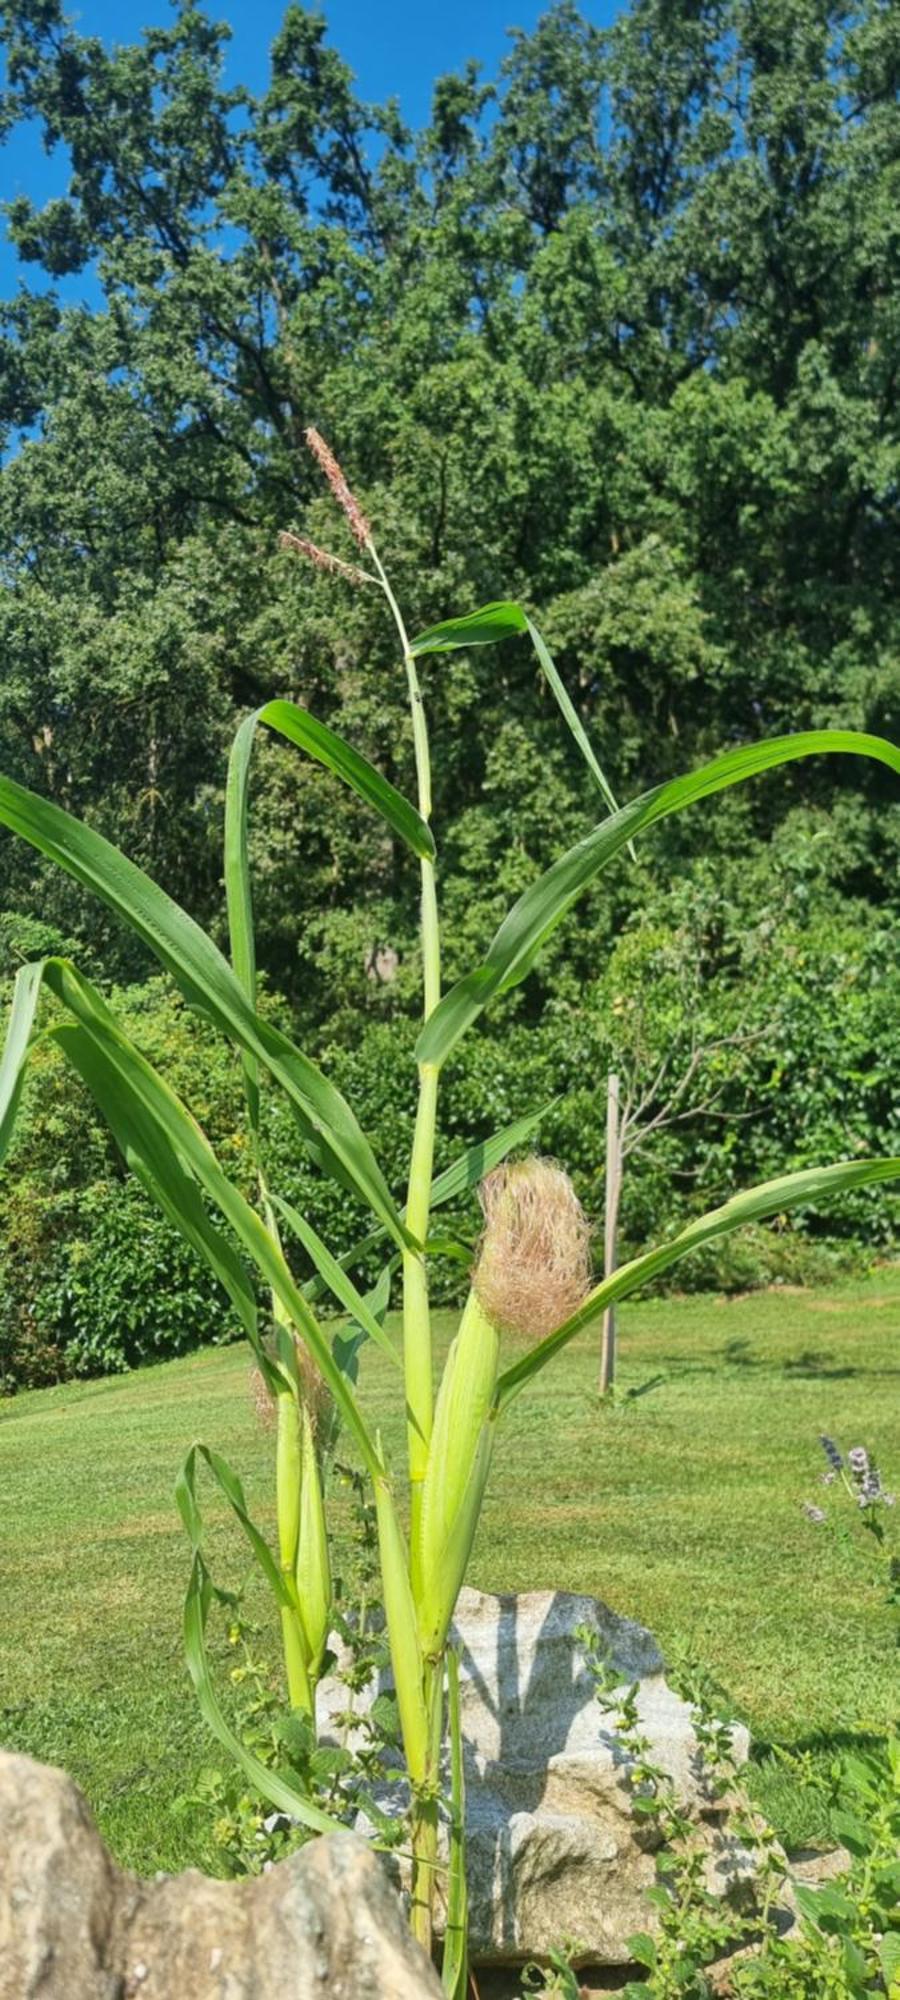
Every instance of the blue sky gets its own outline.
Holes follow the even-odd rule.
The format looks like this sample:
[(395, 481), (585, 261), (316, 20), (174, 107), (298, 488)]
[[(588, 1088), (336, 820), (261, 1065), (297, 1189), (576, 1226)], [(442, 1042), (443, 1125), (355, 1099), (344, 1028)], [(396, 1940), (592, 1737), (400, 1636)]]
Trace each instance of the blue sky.
[[(397, 95), (407, 120), (415, 126), (427, 121), (433, 79), (475, 57), (491, 75), (505, 51), (510, 27), (533, 29), (548, 0), (451, 0), (440, 6), (413, 0), (326, 0), (318, 9), (327, 17), (329, 38), (355, 72), (360, 95), (373, 102)], [(206, 0), (211, 16), (228, 20), (233, 32), (227, 78), (260, 89), (266, 78), (267, 52), (283, 13), (282, 0), (225, 0)], [(60, 153), (47, 157), (36, 132), (18, 132), (2, 151), (2, 196), (25, 193), (37, 202), (66, 191), (66, 158)], [(137, 39), (144, 25), (169, 19), (167, 0), (88, 0), (67, 8), (82, 33), (97, 36), (110, 43)], [(0, 296), (12, 295), (20, 267), (3, 232), (0, 238)], [(583, 12), (598, 26), (608, 25), (621, 10), (621, 0), (583, 0)], [(64, 288), (69, 295), (91, 289), (81, 280)], [(37, 276), (33, 265), (24, 273), (32, 284)]]

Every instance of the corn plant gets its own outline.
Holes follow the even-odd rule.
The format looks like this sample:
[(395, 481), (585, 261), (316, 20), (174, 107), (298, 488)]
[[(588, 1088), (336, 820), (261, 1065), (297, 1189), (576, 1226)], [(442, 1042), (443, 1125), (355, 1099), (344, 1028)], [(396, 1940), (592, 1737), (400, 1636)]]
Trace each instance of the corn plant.
[[(358, 544), (353, 564), (291, 534), (284, 540), (313, 562), (381, 595), (394, 625), (409, 696), (417, 785), (415, 806), (350, 745), (296, 703), (272, 699), (238, 728), (227, 781), (224, 867), (231, 961), (180, 906), (95, 830), (8, 779), (0, 779), (0, 821), (97, 896), (147, 944), (191, 1004), (241, 1055), (258, 1196), (251, 1202), (225, 1173), (191, 1113), (124, 1032), (97, 989), (70, 961), (56, 957), (23, 967), (16, 982), (0, 1072), (0, 1158), (8, 1146), (29, 1056), (40, 1037), (56, 1043), (88, 1086), (131, 1170), (219, 1282), (236, 1310), (276, 1413), (274, 1550), (251, 1517), (239, 1477), (209, 1445), (192, 1446), (178, 1481), (178, 1501), (193, 1549), (184, 1620), (187, 1660), (204, 1718), (266, 1800), (314, 1832), (335, 1821), (287, 1777), (263, 1764), (230, 1728), (211, 1681), (204, 1634), (215, 1590), (205, 1558), (197, 1473), (205, 1466), (232, 1509), (268, 1582), (280, 1616), (288, 1705), (312, 1720), (333, 1605), (322, 1465), (335, 1425), (342, 1425), (370, 1481), (379, 1543), (381, 1588), (410, 1791), (411, 1919), (415, 1935), (430, 1948), (437, 1887), (442, 1742), (449, 1691), (453, 1801), (444, 1977), (448, 1993), (465, 1991), (465, 1895), (456, 1665), (447, 1647), (454, 1610), (474, 1541), (497, 1428), (512, 1400), (579, 1332), (693, 1248), (762, 1217), (900, 1173), (900, 1158), (854, 1160), (794, 1173), (744, 1192), (595, 1284), (590, 1280), (589, 1230), (564, 1172), (534, 1157), (509, 1161), (538, 1128), (539, 1112), (462, 1153), (442, 1175), (433, 1174), (441, 1070), (484, 1008), (527, 976), (546, 941), (591, 882), (655, 822), (788, 760), (829, 753), (869, 756), (900, 772), (900, 750), (880, 738), (841, 730), (809, 732), (734, 748), (619, 809), (540, 633), (519, 605), (499, 601), (410, 638), (363, 512), (322, 438), (308, 439)], [(258, 728), (276, 732), (351, 787), (409, 850), (420, 872), (423, 1020), (417, 1047), (418, 1100), (406, 1190), (393, 1193), (350, 1106), (307, 1055), (258, 1010), (247, 827), (248, 781)], [(427, 723), (419, 679), (420, 662), (518, 634), (528, 640), (605, 802), (602, 820), (528, 887), (504, 918), (481, 963), (444, 993)], [(268, 1180), (259, 1115), (262, 1085), (286, 1095), (302, 1142), (322, 1172), (350, 1189), (369, 1213), (372, 1227), (354, 1252), (339, 1259)], [(433, 1230), (433, 1212), (480, 1182), (486, 1222), (470, 1286), (435, 1394), (428, 1270), (449, 1245)], [(406, 1494), (367, 1415), (357, 1374), (363, 1341), (375, 1341), (395, 1371), (406, 1418)], [(379, 1283), (363, 1296), (351, 1274), (379, 1241), (387, 1254)], [(284, 1252), (284, 1231), (298, 1238), (317, 1275), (301, 1287)], [(383, 1324), (393, 1274), (402, 1279), (402, 1339), (397, 1345)], [(326, 1294), (342, 1315), (336, 1335), (321, 1314)], [(37, 1010), (44, 988), (56, 1004), (42, 1027)], [(272, 1301), (267, 1333), (260, 1319), (259, 1290)], [(504, 1335), (517, 1335), (514, 1358), (503, 1358)]]

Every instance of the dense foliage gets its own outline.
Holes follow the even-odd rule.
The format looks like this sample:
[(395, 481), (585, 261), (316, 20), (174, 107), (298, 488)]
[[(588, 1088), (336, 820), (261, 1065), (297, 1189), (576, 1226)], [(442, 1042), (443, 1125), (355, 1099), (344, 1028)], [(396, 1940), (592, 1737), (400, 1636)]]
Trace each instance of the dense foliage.
[[(222, 82), (226, 30), (189, 5), (133, 46), (111, 50), (67, 25), (56, 0), (9, 0), (4, 130), (31, 118), (72, 165), (68, 194), (38, 209), (19, 196), (7, 211), (23, 283), (0, 313), (2, 641), (0, 768), (92, 820), (206, 922), (217, 921), (225, 749), (239, 713), (274, 692), (296, 696), (409, 790), (413, 751), (391, 633), (373, 596), (307, 568), (277, 546), (283, 526), (334, 538), (299, 439), (316, 422), (347, 462), (414, 625), (503, 593), (533, 606), (618, 794), (627, 797), (718, 747), (805, 726), (840, 724), (898, 736), (898, 247), (900, 20), (886, 0), (638, 0), (604, 36), (562, 0), (485, 83), (474, 66), (437, 82), (428, 130), (410, 134), (397, 107), (363, 107), (319, 17), (288, 6), (261, 97)], [(635, 1164), (622, 1219), (634, 1238), (779, 1167), (882, 1147), (896, 1104), (897, 1019), (888, 992), (900, 817), (887, 773), (823, 771), (813, 762), (654, 834), (681, 858), (682, 888), (661, 898), (642, 856), (585, 899), (555, 948), (448, 1071), (448, 1126), (476, 1106), (485, 1124), (556, 1098), (540, 1138), (569, 1162), (594, 1213), (600, 1205), (604, 1068), (690, 1048), (692, 1030), (757, 1038), (718, 1056), (716, 1112), (676, 1126)], [(389, 1171), (410, 1118), (386, 1031), (413, 1010), (416, 874), (362, 806), (274, 743), (265, 748), (253, 809), (260, 949), (273, 996), (357, 1100)], [(149, 1217), (70, 1083), (51, 1109), (35, 1108), (2, 1209), (4, 1366), (12, 1376), (125, 1362), (220, 1331), (224, 1315), (161, 1223)], [(432, 660), (427, 680), (453, 977), (473, 962), (515, 893), (598, 816), (598, 799), (522, 642)], [(133, 987), (148, 971), (131, 940), (7, 836), (0, 847), (0, 970), (62, 939)], [(239, 1144), (239, 1083), (222, 1061), (221, 1099), (206, 1107), (193, 1029), (154, 988), (131, 994), (153, 1056), (170, 1055), (196, 1111)], [(778, 1238), (697, 1271), (742, 1282), (797, 1269)], [(841, 1227), (876, 1252), (875, 1204), (863, 1193), (842, 1208)], [(659, 967), (658, 1003), (636, 1033), (629, 998), (648, 959)], [(308, 1209), (335, 1234), (337, 1193), (309, 1183)], [(149, 1285), (166, 1303), (152, 1329), (141, 1318)]]

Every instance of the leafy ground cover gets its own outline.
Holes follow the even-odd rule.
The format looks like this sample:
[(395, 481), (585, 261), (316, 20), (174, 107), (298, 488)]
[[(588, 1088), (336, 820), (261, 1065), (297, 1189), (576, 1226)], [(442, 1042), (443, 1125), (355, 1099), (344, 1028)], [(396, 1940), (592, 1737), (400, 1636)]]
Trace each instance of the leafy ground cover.
[[(824, 1292), (778, 1290), (730, 1301), (698, 1296), (623, 1307), (620, 1393), (615, 1408), (599, 1408), (595, 1394), (596, 1340), (585, 1337), (512, 1407), (501, 1436), (470, 1577), (483, 1588), (556, 1587), (590, 1591), (650, 1626), (669, 1653), (700, 1659), (752, 1727), (757, 1746), (755, 1785), (783, 1837), (793, 1843), (818, 1831), (766, 1750), (772, 1741), (808, 1746), (820, 1754), (885, 1728), (896, 1707), (896, 1647), (892, 1620), (859, 1539), (838, 1539), (803, 1516), (802, 1501), (822, 1502), (820, 1431), (867, 1445), (896, 1484), (896, 1399), (900, 1370), (900, 1267)], [(0, 1741), (65, 1766), (81, 1783), (116, 1854), (138, 1870), (216, 1862), (199, 1809), (177, 1809), (200, 1768), (217, 1758), (197, 1716), (180, 1649), (180, 1607), (187, 1550), (171, 1499), (175, 1471), (191, 1439), (207, 1436), (239, 1468), (259, 1519), (268, 1520), (270, 1447), (254, 1408), (246, 1349), (234, 1345), (122, 1377), (29, 1393), (0, 1405)], [(393, 1451), (402, 1444), (385, 1365), (374, 1351), (366, 1359), (368, 1395)], [(244, 1553), (210, 1494), (211, 1545), (221, 1581), (242, 1581)]]

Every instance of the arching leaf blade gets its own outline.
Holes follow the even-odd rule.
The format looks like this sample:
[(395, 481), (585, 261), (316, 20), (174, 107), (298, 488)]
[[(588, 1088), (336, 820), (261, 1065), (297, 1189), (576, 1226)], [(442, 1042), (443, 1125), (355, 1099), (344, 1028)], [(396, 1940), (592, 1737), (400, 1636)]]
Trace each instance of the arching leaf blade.
[(193, 1559), (183, 1613), (183, 1635), (186, 1660), (201, 1714), (211, 1732), (229, 1753), (256, 1791), (278, 1810), (318, 1833), (341, 1831), (340, 1822), (328, 1816), (277, 1773), (262, 1763), (244, 1744), (227, 1721), (217, 1697), (210, 1672), (205, 1640), (206, 1625), (213, 1594), (213, 1586), (202, 1557), (197, 1552)]
[(559, 673), (544, 639), (532, 620), (527, 619), (527, 629), (545, 677), (573, 737), (605, 801), (613, 814), (618, 810), (616, 798), (597, 758), (590, 740)]
[(418, 1037), (417, 1061), (441, 1066), (462, 1035), (496, 993), (509, 990), (526, 976), (544, 943), (588, 885), (635, 834), (672, 813), (777, 765), (817, 754), (868, 755), (900, 773), (900, 749), (884, 739), (851, 731), (823, 730), (802, 733), (732, 749), (679, 779), (660, 785), (605, 820), (526, 889), (501, 924), (483, 963), (445, 994)]
[(44, 961), (22, 966), (16, 977), (0, 1067), (0, 1164), (6, 1156), (14, 1131), (43, 983)]
[[(224, 842), (224, 879), (231, 959), (235, 976), (249, 1004), (255, 1011), (257, 1002), (255, 936), (247, 834), (249, 778), (257, 716), (252, 714), (241, 723), (232, 742), (226, 784)], [(259, 1062), (255, 1056), (244, 1050), (242, 1057), (250, 1125), (255, 1139), (259, 1130)]]
[(419, 858), (434, 859), (436, 851), (432, 830), (415, 807), (366, 759), (339, 735), (300, 706), (290, 701), (277, 699), (265, 704), (258, 712), (258, 720), (294, 744), (337, 776), (378, 813)]
[(900, 1155), (805, 1169), (743, 1191), (718, 1208), (691, 1222), (674, 1239), (628, 1262), (591, 1290), (577, 1310), (558, 1328), (500, 1374), (495, 1401), (501, 1410), (513, 1395), (579, 1333), (598, 1319), (607, 1307), (635, 1291), (692, 1250), (713, 1239), (806, 1202), (818, 1200), (856, 1188), (900, 1177)]
[(387, 1355), (396, 1368), (403, 1370), (402, 1357), (367, 1302), (314, 1228), (296, 1207), (273, 1192), (270, 1197), (273, 1204), (313, 1261), (325, 1286), (350, 1317)]
[(444, 621), (429, 628), (412, 641), (411, 652), (418, 657), (441, 651), (458, 650), (473, 646), (494, 643), (508, 637), (520, 635), (527, 630), (528, 621), (520, 606), (513, 601), (499, 600), (487, 604), (470, 613)]
[(143, 872), (93, 829), (7, 778), (0, 778), (0, 822), (29, 842), (100, 899), (130, 926), (172, 975), (188, 1002), (270, 1072), (286, 1091), (307, 1142), (315, 1144), (325, 1170), (346, 1178), (401, 1248), (407, 1240), (399, 1215), (367, 1139), (340, 1093), (290, 1040), (257, 1014), (230, 965), (201, 927)]
[(203, 1456), (242, 1526), (279, 1602), (289, 1596), (266, 1543), (249, 1516), (240, 1482), (224, 1460), (200, 1444), (190, 1450), (176, 1482), (176, 1500), (191, 1544), (192, 1561), (184, 1608), (183, 1629), (186, 1660), (203, 1718), (214, 1736), (225, 1747), (259, 1794), (281, 1811), (318, 1833), (336, 1831), (341, 1823), (326, 1814), (287, 1780), (261, 1762), (238, 1737), (223, 1713), (211, 1678), (205, 1640), (206, 1626), (213, 1597), (229, 1602), (228, 1594), (215, 1588), (202, 1552), (202, 1520), (196, 1492), (197, 1456)]
[[(85, 1060), (80, 1043), (75, 1052), (85, 1064), (83, 1074), (102, 1112), (122, 1119), (124, 1104), (133, 1123), (144, 1117), (167, 1141), (182, 1167), (194, 1179), (232, 1230), (308, 1347), (372, 1476), (382, 1473), (381, 1456), (345, 1376), (334, 1361), (331, 1348), (310, 1307), (297, 1286), (277, 1242), (237, 1188), (223, 1172), (205, 1135), (171, 1088), (128, 1039), (90, 983), (63, 960), (47, 961), (47, 981), (86, 1032), (91, 1059)], [(149, 1192), (160, 1195), (150, 1180)]]
[[(477, 1142), (468, 1148), (433, 1180), (430, 1199), (430, 1209), (458, 1200), (473, 1188), (516, 1147), (527, 1143), (556, 1101), (552, 1099), (548, 1104), (500, 1129), (487, 1140)], [(338, 1259), (342, 1269), (350, 1269), (385, 1238), (384, 1228), (369, 1231)], [(325, 1286), (324, 1280), (318, 1276), (307, 1281), (302, 1288), (305, 1298), (312, 1300), (321, 1296)]]

